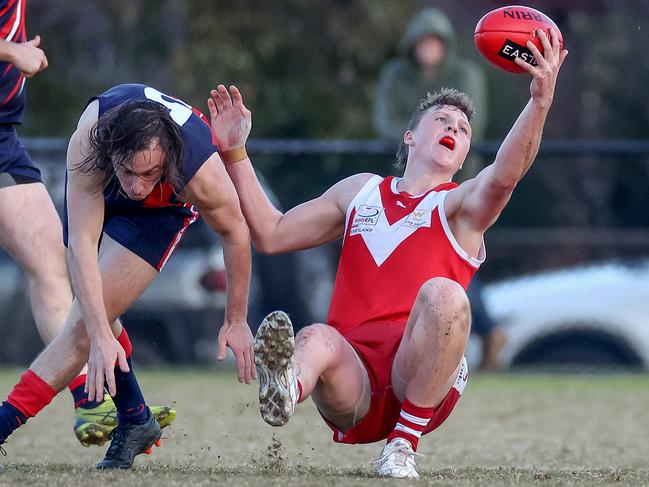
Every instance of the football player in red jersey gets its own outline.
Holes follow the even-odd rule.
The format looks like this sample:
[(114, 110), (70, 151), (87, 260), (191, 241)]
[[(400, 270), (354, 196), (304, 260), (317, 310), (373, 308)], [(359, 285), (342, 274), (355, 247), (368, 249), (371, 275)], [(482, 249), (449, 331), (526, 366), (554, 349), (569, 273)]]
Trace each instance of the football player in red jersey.
[(253, 339), (246, 320), (250, 270), (249, 233), (233, 186), (221, 162), (221, 154), (227, 161), (230, 156), (226, 139), (218, 151), (208, 121), (190, 106), (151, 87), (137, 84), (115, 86), (89, 101), (68, 146), (66, 201), (63, 224), (64, 243), (68, 248), (68, 262), (75, 298), (62, 330), (28, 369), (0, 407), (0, 445), (17, 428), (45, 407), (61, 389), (67, 385), (87, 362), (88, 372), (85, 387), (90, 402), (103, 397), (105, 385), (113, 398), (119, 420), (105, 457), (97, 469), (131, 468), (135, 456), (148, 450), (160, 439), (160, 428), (144, 399), (132, 368), (130, 341), (118, 318), (142, 293), (169, 259), (191, 223), (195, 221), (200, 211), (207, 224), (222, 236), (228, 281), (227, 300), (223, 325), (220, 329), (218, 359), (224, 359), (227, 345), (234, 351), (240, 381), (248, 383), (257, 376), (253, 362)]
[(444, 90), (420, 103), (406, 130), (397, 157), (406, 170), (400, 179), (359, 173), (337, 183), (319, 197), (281, 214), (266, 198), (244, 149), (251, 125), (251, 115), (236, 87), (217, 86), (208, 102), (214, 131), (226, 133), (232, 147), (240, 146), (242, 155), (226, 166), (236, 188), (257, 250), (270, 254), (307, 249), (343, 236), (343, 245), (327, 324), (315, 324), (301, 329), (294, 344), (291, 322), (283, 312), (272, 312), (259, 327), (255, 340), (255, 359), (260, 379), (260, 411), (265, 421), (273, 426), (287, 423), (297, 403), (311, 395), (321, 415), (333, 431), (336, 443), (368, 443), (388, 438), (376, 463), (379, 476), (418, 478), (414, 459), (419, 437), (440, 425), (449, 415), (466, 384), (468, 371), (464, 353), (470, 329), (470, 307), (465, 291), (472, 276), (485, 257), (483, 233), (493, 225), (537, 154), (546, 117), (553, 99), (557, 75), (568, 51), (561, 51), (554, 31), (550, 38), (539, 32), (546, 54), (529, 45), (538, 62), (538, 67), (519, 62), (532, 76), (531, 97), (502, 144), (494, 162), (473, 178), (458, 186), (450, 180), (461, 167), (470, 148), (472, 106), (467, 96), (454, 90)]

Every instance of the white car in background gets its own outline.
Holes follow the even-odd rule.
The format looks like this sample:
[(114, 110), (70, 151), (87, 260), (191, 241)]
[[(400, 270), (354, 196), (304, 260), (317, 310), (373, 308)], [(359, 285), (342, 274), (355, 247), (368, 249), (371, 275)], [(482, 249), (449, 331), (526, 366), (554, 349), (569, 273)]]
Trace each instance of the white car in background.
[(608, 263), (571, 268), (512, 279), (485, 286), (484, 297), (486, 307), (494, 319), (503, 325), (508, 341), (501, 354), (501, 365), (505, 370), (513, 367), (564, 366), (572, 368), (612, 367), (649, 369), (649, 261), (640, 261), (632, 264)]

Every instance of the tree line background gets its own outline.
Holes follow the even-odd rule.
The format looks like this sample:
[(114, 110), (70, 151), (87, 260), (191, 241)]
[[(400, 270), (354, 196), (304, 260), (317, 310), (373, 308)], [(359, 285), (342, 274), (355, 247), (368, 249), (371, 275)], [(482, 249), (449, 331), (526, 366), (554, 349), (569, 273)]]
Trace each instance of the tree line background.
[[(457, 28), (461, 54), (477, 61), (484, 68), (489, 85), (488, 139), (502, 140), (529, 96), (529, 77), (502, 72), (482, 59), (473, 45), (472, 32), (481, 15), (508, 2), (488, 0), (425, 1), (409, 0), (220, 0), (216, 1), (194, 0), (29, 0), (27, 14), (28, 35), (41, 34), (51, 67), (28, 82), (28, 109), (22, 135), (69, 137), (87, 99), (117, 83), (143, 82), (174, 94), (204, 111), (209, 90), (219, 82), (238, 84), (253, 115), (253, 138), (305, 138), (362, 139), (375, 137), (371, 122), (375, 86), (381, 66), (397, 53), (397, 46), (412, 15), (424, 6), (435, 6), (447, 12)], [(524, 2), (549, 14), (561, 28), (570, 55), (561, 73), (554, 106), (545, 129), (545, 139), (649, 139), (649, 55), (649, 0), (540, 0)], [(613, 157), (592, 153), (566, 157), (541, 157), (499, 222), (499, 227), (649, 228), (649, 193), (646, 189), (649, 172), (649, 153)], [(391, 154), (379, 155), (276, 155), (260, 154), (254, 159), (286, 207), (317, 195), (336, 180), (358, 171), (390, 172)]]
[[(41, 33), (51, 68), (29, 82), (29, 112), (24, 134), (68, 136), (87, 97), (118, 83), (140, 81), (171, 91), (198, 107), (204, 107), (208, 90), (219, 82), (238, 83), (254, 113), (255, 137), (374, 137), (371, 122), (374, 87), (381, 65), (396, 54), (396, 47), (412, 15), (423, 6), (437, 6), (448, 13), (458, 29), (462, 53), (482, 64), (490, 81), (489, 138), (501, 139), (528, 95), (528, 78), (501, 72), (483, 61), (472, 44), (472, 31), (479, 18), (489, 10), (508, 3), (489, 0), (438, 1), (372, 0), (305, 1), (301, 0), (105, 0), (63, 1), (29, 0), (27, 14), (28, 34)], [(648, 137), (649, 101), (645, 91), (648, 79), (649, 3), (645, 0), (581, 0), (575, 1), (541, 0), (525, 2), (550, 14), (561, 28), (571, 54), (557, 90), (557, 105), (546, 128), (547, 137)]]

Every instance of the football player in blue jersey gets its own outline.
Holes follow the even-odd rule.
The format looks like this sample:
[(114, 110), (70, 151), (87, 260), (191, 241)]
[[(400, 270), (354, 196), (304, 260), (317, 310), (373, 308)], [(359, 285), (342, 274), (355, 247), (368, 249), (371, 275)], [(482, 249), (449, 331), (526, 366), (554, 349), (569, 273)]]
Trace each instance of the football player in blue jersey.
[[(60, 220), (53, 203), (41, 179), (41, 173), (19, 140), (15, 126), (22, 124), (25, 105), (25, 80), (48, 68), (47, 58), (40, 46), (40, 35), (26, 41), (24, 1), (0, 1), (0, 246), (10, 253), (26, 272), (32, 311), (39, 334), (46, 344), (51, 342), (63, 326), (72, 301)], [(69, 385), (75, 404), (74, 432), (84, 446), (101, 445), (108, 440), (117, 423), (117, 411), (108, 393), (90, 402), (84, 389), (86, 378), (85, 369)], [(176, 413), (172, 408), (164, 406), (150, 406), (161, 427), (168, 426), (175, 418)]]
[[(48, 404), (56, 394), (74, 378), (87, 361), (88, 370), (85, 388), (90, 401), (102, 398), (105, 384), (117, 407), (118, 425), (114, 430), (110, 447), (98, 468), (130, 468), (136, 455), (149, 451), (160, 439), (160, 428), (145, 402), (130, 361), (131, 345), (119, 317), (143, 292), (168, 260), (189, 226), (201, 214), (208, 225), (222, 236), (228, 282), (226, 311), (219, 335), (219, 359), (225, 359), (226, 345), (232, 349), (237, 362), (239, 381), (248, 383), (257, 376), (253, 361), (253, 341), (246, 317), (251, 264), (249, 235), (234, 188), (223, 166), (223, 161), (245, 156), (227, 146), (227, 134), (213, 134), (205, 117), (184, 102), (145, 85), (119, 85), (91, 100), (83, 112), (68, 147), (66, 202), (63, 224), (71, 279), (75, 293), (75, 299), (62, 331), (28, 369), (0, 408), (0, 445), (18, 427)], [(216, 140), (223, 140), (219, 149), (215, 144)]]

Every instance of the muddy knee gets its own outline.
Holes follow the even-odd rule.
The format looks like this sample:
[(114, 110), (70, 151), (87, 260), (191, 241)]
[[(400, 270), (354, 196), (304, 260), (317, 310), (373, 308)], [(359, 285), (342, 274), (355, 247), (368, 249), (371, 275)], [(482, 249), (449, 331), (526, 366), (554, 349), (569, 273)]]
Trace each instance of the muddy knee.
[(345, 343), (341, 343), (343, 339), (336, 330), (329, 326), (324, 324), (314, 324), (301, 329), (296, 336), (296, 357), (301, 358), (308, 355), (310, 363), (317, 363), (318, 374), (321, 380), (325, 379), (333, 370), (339, 361), (340, 355)]
[(296, 336), (296, 346), (301, 348), (304, 347), (314, 347), (319, 350), (320, 353), (329, 354), (335, 354), (337, 349), (336, 344), (338, 338), (329, 325), (321, 324), (312, 324), (301, 329)]
[(428, 319), (418, 321), (423, 325), (434, 327), (441, 326), (446, 328), (445, 334), (459, 334), (468, 336), (470, 328), (470, 304), (466, 293), (462, 286), (456, 282), (445, 278), (433, 278), (422, 285), (418, 294), (415, 307)]

